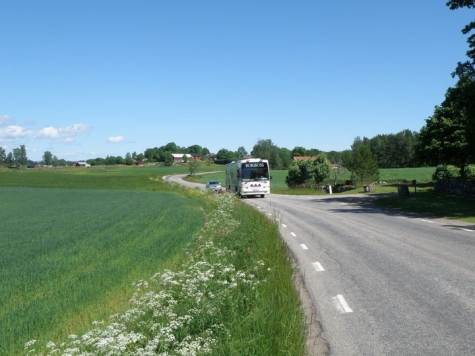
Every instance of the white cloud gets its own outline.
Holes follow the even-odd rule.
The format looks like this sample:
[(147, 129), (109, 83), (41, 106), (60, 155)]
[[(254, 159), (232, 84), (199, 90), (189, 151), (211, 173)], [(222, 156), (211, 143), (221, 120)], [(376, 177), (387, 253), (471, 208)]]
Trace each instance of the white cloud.
[(56, 128), (51, 126), (43, 128), (37, 132), (36, 137), (39, 138), (45, 138), (63, 140), (68, 143), (72, 142), (73, 137), (74, 137), (79, 133), (88, 131), (92, 130), (90, 126), (83, 124), (76, 124), (65, 127)]
[(113, 137), (109, 137), (108, 140), (109, 143), (118, 143), (123, 141), (124, 139), (124, 137), (120, 135)]
[(0, 139), (8, 139), (12, 140), (23, 137), (31, 137), (35, 134), (33, 130), (28, 130), (20, 126), (12, 125), (4, 128), (0, 128)]

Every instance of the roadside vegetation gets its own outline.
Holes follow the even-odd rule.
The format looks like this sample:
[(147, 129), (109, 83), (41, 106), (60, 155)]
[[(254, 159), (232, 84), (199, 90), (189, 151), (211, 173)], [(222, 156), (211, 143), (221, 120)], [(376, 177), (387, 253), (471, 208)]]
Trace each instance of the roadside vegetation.
[(298, 295), (292, 283), (293, 271), (286, 246), (281, 239), (276, 222), (227, 194), (215, 194), (182, 188), (162, 181), (160, 175), (182, 172), (173, 168), (154, 169), (150, 168), (119, 168), (105, 169), (90, 167), (82, 169), (35, 170), (5, 170), (0, 172), (1, 210), (3, 225), (0, 234), (1, 252), (0, 355), (48, 355), (59, 354), (82, 355), (184, 355), (305, 354), (305, 322)]
[[(375, 184), (371, 193), (365, 193), (362, 186), (341, 193), (331, 192), (336, 195), (343, 194), (378, 194), (382, 196), (372, 201), (376, 204), (385, 207), (451, 219), (458, 219), (469, 222), (475, 222), (475, 199), (443, 194), (435, 192), (433, 188), (435, 182), (434, 177), (437, 167), (420, 167), (418, 168), (388, 168), (379, 170), (380, 182)], [(292, 189), (288, 187), (285, 180), (289, 171), (285, 170), (272, 170), (271, 193), (289, 195), (328, 195), (328, 191), (321, 187)], [(191, 177), (188, 179), (198, 182), (204, 182), (210, 179), (215, 179), (223, 183), (225, 182), (225, 176), (223, 172)], [(410, 195), (403, 197), (398, 197), (398, 186), (402, 184), (408, 185)], [(344, 184), (345, 180), (349, 180), (351, 176), (350, 172), (345, 172), (341, 177), (339, 183)], [(453, 174), (454, 169), (449, 167), (448, 173)], [(416, 187), (411, 183), (416, 180)], [(331, 184), (329, 179), (326, 184)]]
[[(418, 191), (431, 189), (433, 185), (432, 175), (435, 171), (435, 167), (421, 167), (417, 168), (379, 169), (380, 181), (375, 186), (373, 192), (380, 193), (397, 193), (397, 186), (400, 184), (412, 184), (412, 180), (416, 180), (418, 185)], [(324, 180), (320, 185), (312, 184), (313, 187), (303, 188), (290, 188), (285, 181), (288, 174), (288, 170), (271, 170), (271, 190), (272, 194), (301, 195), (309, 195), (328, 194), (326, 190), (321, 187), (333, 183), (331, 177)], [(225, 177), (224, 168), (221, 168), (222, 171), (203, 175), (198, 175), (187, 177), (188, 180), (201, 183), (204, 183), (209, 180), (216, 180), (225, 186)], [(338, 184), (345, 184), (346, 180), (351, 180), (351, 172), (346, 171), (339, 177)], [(362, 185), (360, 185), (351, 190), (343, 192), (349, 194), (364, 193)]]

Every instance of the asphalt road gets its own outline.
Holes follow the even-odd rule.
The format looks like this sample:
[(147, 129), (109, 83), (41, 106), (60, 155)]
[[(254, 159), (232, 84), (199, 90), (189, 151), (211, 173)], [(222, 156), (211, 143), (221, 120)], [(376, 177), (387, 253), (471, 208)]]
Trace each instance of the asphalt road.
[(431, 218), (397, 212), (371, 206), (371, 195), (284, 196), (271, 194), (265, 198), (243, 199), (263, 213), (278, 221), (283, 237), (296, 260), (316, 309), (319, 321), (323, 328), (323, 335), (329, 346), (331, 355), (475, 355), (475, 225), (449, 220)]
[(332, 355), (475, 355), (475, 226), (451, 220), (434, 219), (377, 208), (371, 205), (371, 196), (365, 195), (289, 196), (271, 195), (263, 199), (246, 199), (264, 213), (278, 220), (282, 235), (296, 259), (316, 307), (317, 313)]

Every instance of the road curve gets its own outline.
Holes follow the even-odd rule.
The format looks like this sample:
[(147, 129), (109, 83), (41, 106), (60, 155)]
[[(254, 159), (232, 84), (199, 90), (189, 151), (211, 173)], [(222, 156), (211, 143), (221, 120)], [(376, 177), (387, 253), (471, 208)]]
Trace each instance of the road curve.
[(182, 179), (188, 175), (184, 174), (178, 174), (176, 175), (172, 175), (164, 176), (163, 179), (168, 182), (173, 183), (179, 184), (185, 186), (189, 188), (194, 188), (205, 189), (205, 185), (201, 183), (189, 182)]
[[(475, 225), (452, 220), (438, 219), (376, 207), (371, 204), (372, 195), (287, 196), (270, 194), (264, 199), (243, 199), (261, 212), (278, 221), (282, 236), (296, 260), (307, 290), (313, 302), (331, 355), (475, 355)], [(313, 354), (323, 354), (325, 350), (318, 347)], [(183, 184), (179, 176), (172, 179)]]

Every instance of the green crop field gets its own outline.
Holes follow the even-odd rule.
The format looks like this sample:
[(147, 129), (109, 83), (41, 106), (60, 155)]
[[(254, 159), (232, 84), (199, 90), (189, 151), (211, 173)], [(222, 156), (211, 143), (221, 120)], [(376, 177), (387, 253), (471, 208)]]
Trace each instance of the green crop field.
[(100, 319), (124, 307), (132, 291), (132, 283), (158, 270), (162, 263), (181, 251), (203, 225), (204, 218), (197, 203), (170, 193), (156, 193), (144, 191), (119, 191), (109, 190), (0, 187), (0, 220), (2, 224), (0, 231), (0, 273), (2, 280), (0, 287), (0, 355), (14, 354), (23, 348), (24, 342), (41, 336), (53, 340), (58, 340), (89, 325), (93, 320)]

